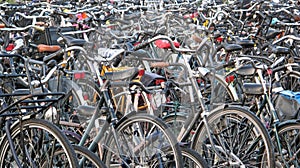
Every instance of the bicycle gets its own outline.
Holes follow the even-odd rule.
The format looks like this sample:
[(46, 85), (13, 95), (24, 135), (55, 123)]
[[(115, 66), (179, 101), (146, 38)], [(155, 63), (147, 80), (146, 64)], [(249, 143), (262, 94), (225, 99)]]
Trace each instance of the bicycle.
[[(282, 86), (275, 85), (278, 81), (273, 79), (277, 75), (272, 75), (285, 69), (289, 75), (289, 71), (293, 72), (292, 67), (294, 66), (298, 68), (300, 65), (290, 64), (285, 64), (281, 65), (277, 62), (273, 63), (272, 74), (264, 75), (269, 68), (260, 62), (256, 65), (253, 60), (246, 57), (240, 57), (239, 60), (248, 60), (243, 63), (248, 66), (248, 72), (253, 72), (244, 76), (249, 75), (253, 77), (258, 77), (257, 84), (252, 81), (239, 81), (239, 83), (242, 87), (242, 91), (246, 100), (241, 103), (246, 106), (257, 115), (264, 124), (268, 131), (272, 139), (272, 142), (274, 146), (275, 156), (277, 166), (299, 166), (299, 161), (296, 156), (299, 151), (296, 143), (299, 132), (300, 125), (298, 121), (294, 118), (287, 120), (283, 120), (282, 114), (278, 111), (279, 109), (275, 107), (275, 103), (273, 99), (276, 92), (280, 93), (283, 89)], [(249, 102), (248, 99), (254, 100), (254, 103)], [(293, 78), (299, 78), (300, 76), (294, 75)], [(239, 71), (238, 67), (236, 71)], [(284, 88), (287, 85), (283, 85)], [(284, 114), (284, 111), (280, 112)]]
[[(0, 157), (1, 159), (0, 164), (3, 168), (8, 165), (15, 167), (16, 166), (20, 167), (35, 166), (55, 166), (62, 165), (72, 167), (78, 167), (78, 162), (73, 148), (65, 136), (58, 127), (46, 120), (42, 119), (44, 115), (52, 111), (51, 106), (61, 99), (64, 93), (39, 93), (38, 90), (32, 93), (29, 88), (26, 90), (22, 89), (12, 90), (15, 88), (8, 89), (8, 84), (5, 88), (1, 87), (1, 97), (2, 105), (0, 113), (1, 115), (1, 124), (4, 128), (1, 132), (1, 148)], [(2, 74), (0, 78), (12, 78), (23, 75), (17, 73), (13, 67), (11, 72), (6, 74)], [(9, 54), (1, 54), (1, 57), (11, 59), (17, 57), (24, 62), (26, 62), (22, 56)], [(63, 151), (58, 156), (55, 152), (59, 148)], [(12, 92), (6, 92), (8, 91), (14, 91)]]
[[(189, 65), (188, 56), (180, 53), (188, 53), (190, 50), (177, 48), (173, 44), (171, 39), (163, 36), (162, 38), (168, 40), (171, 45), (171, 50), (178, 52), (182, 61), (184, 70), (187, 75), (187, 82), (177, 83), (177, 86), (188, 86), (189, 90), (187, 90), (190, 94), (189, 101), (191, 112), (183, 115), (187, 115), (185, 122), (179, 128), (177, 136), (177, 139), (182, 142), (189, 139), (190, 133), (194, 128), (195, 130), (195, 134), (191, 139), (191, 147), (200, 153), (205, 159), (209, 166), (241, 165), (246, 166), (247, 164), (259, 166), (268, 166), (272, 167), (274, 164), (274, 154), (272, 151), (272, 145), (270, 137), (266, 129), (258, 117), (249, 111), (239, 106), (238, 107), (232, 106), (234, 107), (224, 105), (210, 111), (206, 111), (206, 106), (203, 101), (203, 97), (199, 88), (196, 78), (202, 75), (200, 71), (192, 71)], [(221, 133), (230, 127), (234, 127), (238, 130), (244, 128), (244, 134), (239, 134), (240, 139), (248, 140), (248, 145), (252, 144), (251, 148), (246, 145), (251, 152), (247, 153), (241, 152), (238, 150), (247, 151), (247, 150), (242, 149), (235, 136), (231, 137)], [(261, 159), (261, 162), (255, 161), (251, 162), (248, 154), (253, 154), (252, 152), (256, 151), (255, 149), (262, 149), (266, 151), (256, 153), (257, 157)], [(135, 48), (136, 50), (142, 48), (162, 36), (157, 36), (142, 43)], [(174, 119), (172, 124), (176, 124), (176, 114), (173, 115)], [(161, 65), (165, 67), (169, 66), (168, 62)], [(222, 118), (227, 119), (228, 122), (222, 122)], [(245, 163), (238, 158), (245, 159)], [(192, 96), (196, 93), (196, 97)], [(261, 132), (257, 135), (257, 131)], [(237, 155), (233, 154), (237, 151)], [(197, 128), (195, 129), (195, 124)], [(257, 143), (259, 141), (262, 143)]]
[[(100, 131), (93, 139), (91, 143), (88, 145), (88, 149), (94, 152), (97, 152), (97, 145), (100, 141), (101, 147), (99, 147), (100, 152), (99, 155), (104, 157), (102, 159), (106, 165), (111, 165), (116, 164), (125, 166), (136, 165), (150, 165), (153, 161), (157, 161), (165, 166), (170, 165), (181, 167), (182, 163), (182, 157), (180, 151), (179, 145), (167, 126), (158, 118), (151, 115), (141, 113), (129, 112), (129, 111), (121, 118), (115, 110), (111, 97), (111, 94), (108, 89), (112, 87), (128, 86), (129, 82), (121, 82), (114, 81), (121, 79), (120, 76), (124, 79), (131, 79), (133, 75), (136, 75), (137, 70), (123, 70), (125, 71), (108, 72), (106, 75), (106, 80), (100, 89), (102, 94), (96, 108), (91, 108), (93, 116), (90, 121), (94, 121), (102, 116), (105, 118), (105, 122)], [(84, 145), (89, 134), (95, 122), (90, 122), (85, 131), (78, 146)], [(172, 156), (165, 155), (165, 152), (171, 150), (172, 152)], [(80, 114), (81, 107), (77, 109)], [(86, 111), (87, 109), (83, 107), (83, 111), (90, 112)], [(138, 84), (136, 81), (132, 84)]]

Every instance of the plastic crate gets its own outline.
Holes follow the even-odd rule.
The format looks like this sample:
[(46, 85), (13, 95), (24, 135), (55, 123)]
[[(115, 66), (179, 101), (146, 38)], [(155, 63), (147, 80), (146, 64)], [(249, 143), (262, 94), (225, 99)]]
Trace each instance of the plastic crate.
[[(59, 31), (62, 33), (66, 32), (75, 31), (76, 31), (76, 28), (72, 26), (70, 27), (49, 27), (44, 29), (46, 30), (42, 31), (36, 31), (34, 36), (33, 39), (33, 43), (36, 44), (56, 45), (62, 45), (58, 43), (57, 40), (59, 37), (60, 36), (56, 33)], [(74, 37), (78, 38), (78, 36), (72, 35)]]
[[(57, 41), (57, 40), (60, 36), (56, 33), (59, 31), (62, 33), (66, 32), (75, 31), (76, 31), (76, 28), (72, 26), (70, 27), (50, 27), (45, 29), (45, 39), (48, 45), (60, 45)], [(74, 35), (73, 37), (75, 37)]]

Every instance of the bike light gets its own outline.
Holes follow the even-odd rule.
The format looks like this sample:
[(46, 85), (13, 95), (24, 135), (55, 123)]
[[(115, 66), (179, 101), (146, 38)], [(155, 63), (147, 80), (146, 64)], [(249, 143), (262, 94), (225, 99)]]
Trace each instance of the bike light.
[(199, 79), (197, 79), (197, 83), (199, 84), (203, 82), (203, 80)]
[(74, 73), (74, 78), (77, 79), (84, 79), (85, 77), (85, 73), (83, 72), (78, 72)]
[(83, 97), (83, 98), (85, 101), (89, 99), (89, 98), (88, 94), (84, 94)]
[[(157, 47), (163, 49), (167, 49), (171, 48), (171, 45), (168, 40), (157, 40), (154, 42)], [(180, 46), (180, 43), (175, 41), (173, 41), (173, 45), (177, 48), (181, 47)]]
[(7, 48), (6, 46), (6, 51), (12, 51), (14, 48), (14, 44), (10, 43), (11, 44), (8, 44)]
[(272, 74), (272, 69), (267, 69), (267, 74), (270, 75)]
[(166, 81), (162, 79), (156, 79), (155, 82), (156, 85), (160, 85), (162, 83)]
[(138, 76), (143, 76), (145, 74), (145, 70), (144, 69), (141, 69), (140, 71), (139, 69)]
[(137, 45), (141, 44), (141, 42), (137, 42), (132, 45), (134, 46), (139, 46)]
[(185, 19), (189, 18), (193, 19), (199, 16), (198, 12), (194, 12), (196, 13), (188, 14), (187, 14), (183, 16), (184, 18)]
[(217, 36), (216, 41), (220, 43), (221, 42), (223, 41), (223, 37), (221, 36), (219, 37), (218, 38)]
[(234, 75), (230, 75), (226, 77), (225, 80), (228, 84), (229, 83), (233, 82), (235, 78)]

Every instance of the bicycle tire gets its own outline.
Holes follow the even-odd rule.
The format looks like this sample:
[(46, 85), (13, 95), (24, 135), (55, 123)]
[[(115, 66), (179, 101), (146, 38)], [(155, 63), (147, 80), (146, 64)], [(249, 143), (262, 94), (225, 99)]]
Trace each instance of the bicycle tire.
[[(87, 168), (106, 168), (105, 164), (104, 164), (96, 154), (84, 147), (76, 145), (73, 145), (74, 150), (77, 157), (79, 163), (79, 167)], [(61, 150), (59, 150), (55, 153), (58, 154), (64, 151)], [(82, 159), (84, 160), (81, 160)]]
[(184, 165), (184, 167), (189, 168), (208, 168), (207, 164), (200, 154), (194, 150), (186, 147), (183, 147), (181, 148)]
[(83, 166), (80, 161), (81, 160), (79, 160), (80, 166), (81, 167), (85, 167), (83, 168), (89, 167), (106, 168), (105, 164), (103, 163), (97, 155), (86, 148), (81, 146), (73, 145), (75, 152), (77, 156), (77, 158), (80, 159), (78, 155), (82, 156), (88, 160), (86, 161), (85, 159), (85, 163)]
[[(187, 147), (181, 147), (181, 151), (183, 159), (183, 164), (184, 164), (182, 168), (208, 168), (207, 164), (200, 154), (194, 150)], [(154, 167), (158, 167), (159, 163), (155, 163), (151, 166)], [(172, 153), (173, 152), (169, 151), (169, 155), (172, 155)]]
[[(78, 168), (78, 162), (74, 150), (70, 143), (64, 134), (60, 131), (58, 127), (49, 122), (45, 120), (32, 118), (32, 119), (23, 120), (23, 121), (16, 124), (11, 127), (11, 135), (18, 157), (22, 162), (22, 167), (34, 167), (34, 165), (37, 167), (71, 167)], [(15, 167), (17, 166), (16, 162), (13, 158), (9, 144), (7, 135), (5, 135), (1, 141), (0, 162), (0, 167)], [(55, 153), (55, 151), (60, 149), (64, 149), (61, 155), (50, 155)], [(23, 143), (25, 145), (19, 145)], [(52, 158), (52, 160), (49, 159)]]
[[(113, 153), (118, 153), (116, 149), (114, 149), (115, 145), (115, 141), (111, 135), (107, 140), (106, 147), (103, 156), (103, 160), (105, 164), (109, 167), (118, 166), (123, 166), (127, 164), (135, 166), (148, 166), (154, 164), (157, 160), (164, 161), (162, 167), (183, 167), (182, 157), (180, 148), (178, 143), (175, 137), (172, 133), (170, 129), (161, 119), (151, 115), (141, 113), (137, 113), (131, 112), (120, 120), (120, 121), (116, 126), (116, 131), (124, 141), (118, 139), (119, 144), (122, 145), (123, 151), (128, 152), (123, 156), (126, 156), (126, 163), (120, 163), (119, 158), (116, 158), (121, 154), (115, 155)], [(166, 155), (169, 150), (168, 148), (171, 148), (172, 154), (170, 155)], [(141, 146), (142, 142), (147, 142), (147, 145)], [(129, 142), (134, 138), (135, 142)], [(140, 145), (141, 148), (138, 148), (137, 145)], [(148, 137), (145, 136), (149, 133)], [(135, 126), (135, 130), (131, 130), (134, 128)], [(142, 147), (146, 147), (143, 150)], [(165, 159), (167, 160), (160, 160)]]
[[(213, 137), (213, 146), (208, 137), (207, 129), (202, 122), (198, 127), (191, 145), (191, 148), (200, 153), (208, 164), (209, 167), (214, 167), (231, 166), (230, 163), (234, 163), (233, 161), (240, 162), (236, 164), (242, 164), (247, 167), (274, 167), (274, 153), (272, 143), (269, 134), (264, 126), (257, 116), (256, 116), (251, 112), (241, 107), (229, 107), (225, 108), (221, 108), (211, 112), (207, 117), (208, 125), (209, 130)], [(214, 151), (217, 149), (221, 154), (219, 155)], [(230, 151), (231, 158), (225, 151)], [(224, 157), (225, 161), (218, 156)]]
[(295, 92), (300, 91), (300, 73), (296, 71), (291, 71), (289, 72), (283, 72), (283, 74), (281, 74), (279, 78), (279, 81), (280, 87), (281, 85), (284, 90), (290, 90)]
[[(300, 150), (300, 123), (295, 121), (296, 120), (290, 120), (279, 125), (277, 131), (279, 139), (278, 139), (280, 143), (281, 147), (281, 149), (278, 148), (278, 145), (275, 133), (274, 134), (274, 130), (271, 135), (275, 151), (275, 155), (276, 165), (278, 167), (299, 167), (300, 165), (299, 148)], [(281, 156), (282, 153), (282, 158)]]

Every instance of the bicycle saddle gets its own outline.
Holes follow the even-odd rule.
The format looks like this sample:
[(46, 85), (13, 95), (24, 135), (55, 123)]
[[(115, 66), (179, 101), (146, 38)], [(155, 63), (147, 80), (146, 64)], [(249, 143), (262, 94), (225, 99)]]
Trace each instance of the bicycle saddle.
[[(165, 40), (157, 40), (156, 39), (155, 44), (158, 48), (164, 49), (168, 49), (171, 48), (171, 43), (170, 45), (169, 41)], [(177, 49), (180, 45), (180, 43), (175, 41), (173, 41), (173, 44)]]
[(59, 50), (60, 49), (62, 48), (58, 45), (48, 45), (40, 44), (37, 46), (38, 52), (55, 52)]
[(141, 58), (148, 58), (149, 56), (149, 54), (147, 53), (148, 52), (142, 49), (138, 49), (140, 50), (130, 52), (130, 55), (135, 56)]
[(235, 41), (236, 39), (236, 44), (240, 45), (244, 48), (250, 48), (254, 47), (254, 42), (250, 40), (246, 39), (244, 39), (236, 38)]
[(85, 40), (72, 37), (73, 36), (65, 36), (63, 37), (65, 44), (68, 44), (66, 45), (70, 47), (73, 46), (82, 46), (80, 47), (85, 46), (83, 45), (87, 42)]
[(282, 32), (282, 31), (275, 29), (269, 28), (268, 32), (267, 30), (266, 38), (267, 40), (272, 39), (273, 39)]
[(224, 49), (228, 52), (237, 51), (238, 51), (242, 49), (242, 46), (237, 44), (223, 44)]
[(279, 46), (275, 46), (273, 47), (272, 48), (272, 52), (275, 54), (289, 54), (290, 53), (290, 49), (286, 47)]
[(76, 112), (81, 116), (83, 116), (87, 118), (93, 117), (92, 116), (96, 108), (92, 106), (82, 105), (81, 105), (76, 108)]
[[(244, 83), (243, 86), (244, 89), (243, 90), (245, 94), (252, 95), (260, 95), (264, 94), (264, 90), (262, 84), (256, 83)], [(267, 86), (267, 91), (269, 87), (269, 85), (265, 85)]]
[(124, 80), (128, 79), (130, 80), (134, 78), (138, 73), (139, 69), (136, 67), (124, 67), (120, 69), (116, 68), (112, 69), (112, 71), (106, 72), (105, 71), (105, 75), (104, 75), (106, 79), (113, 80)]
[(256, 71), (256, 69), (250, 64), (246, 64), (248, 65), (244, 65), (239, 68), (234, 72), (237, 74), (243, 76), (248, 76), (253, 75)]

